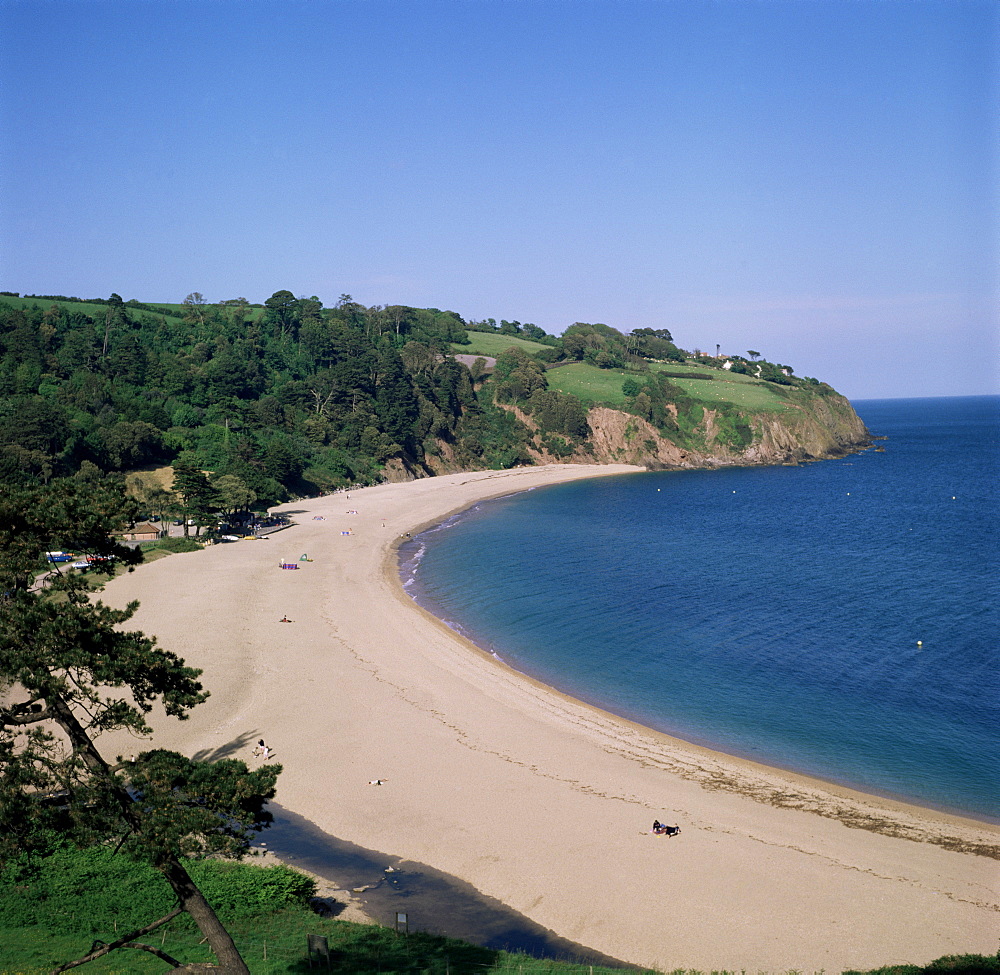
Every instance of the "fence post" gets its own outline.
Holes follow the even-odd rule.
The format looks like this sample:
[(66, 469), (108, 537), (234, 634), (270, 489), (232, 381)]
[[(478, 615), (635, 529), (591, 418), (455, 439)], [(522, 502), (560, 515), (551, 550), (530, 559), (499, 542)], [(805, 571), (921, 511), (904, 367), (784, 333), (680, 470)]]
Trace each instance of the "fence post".
[(310, 969), (312, 965), (314, 953), (318, 960), (325, 960), (327, 969), (329, 970), (331, 963), (328, 940), (325, 936), (313, 935), (307, 935), (307, 948), (308, 958)]

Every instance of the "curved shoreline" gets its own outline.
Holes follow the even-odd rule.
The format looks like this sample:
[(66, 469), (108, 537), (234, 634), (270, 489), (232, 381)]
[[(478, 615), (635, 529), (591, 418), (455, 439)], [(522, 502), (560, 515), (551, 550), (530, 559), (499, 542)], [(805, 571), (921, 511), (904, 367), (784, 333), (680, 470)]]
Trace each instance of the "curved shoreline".
[[(858, 789), (814, 775), (756, 761), (655, 729), (575, 696), (513, 666), (454, 627), (407, 592), (399, 568), (399, 549), (405, 544), (451, 520), (477, 504), (519, 492), (504, 492), (475, 499), (470, 505), (448, 512), (441, 518), (415, 528), (393, 543), (386, 557), (385, 575), (400, 601), (414, 607), (477, 655), (546, 693), (579, 708), (592, 711), (611, 728), (617, 723), (663, 742), (666, 748), (681, 755), (688, 750), (691, 754), (663, 767), (707, 788), (737, 793), (775, 807), (796, 808), (839, 821), (851, 828), (859, 828), (1000, 860), (1000, 828), (993, 843), (980, 843), (959, 833), (953, 835), (923, 828), (920, 823), (949, 824), (961, 830), (996, 829), (1000, 824), (951, 810), (944, 810), (895, 797)], [(720, 775), (705, 768), (708, 763), (732, 764), (733, 768)]]
[[(133, 623), (206, 672), (202, 680), (214, 695), (183, 724), (155, 716), (156, 745), (206, 757), (229, 755), (247, 759), (258, 736), (269, 740), (284, 768), (276, 801), (332, 835), (457, 876), (567, 939), (632, 963), (663, 969), (834, 970), (930, 960), (948, 953), (993, 952), (1000, 902), (997, 861), (964, 851), (1000, 845), (1000, 829), (843, 790), (674, 740), (574, 700), (498, 662), (418, 605), (403, 589), (394, 557), (398, 542), (485, 498), (582, 477), (627, 473), (636, 468), (560, 466), (458, 475), (375, 487), (281, 506), (298, 524), (266, 541), (244, 542), (162, 559), (109, 584), (104, 599), (117, 606), (135, 597), (143, 603)], [(683, 826), (675, 840), (648, 835), (653, 817)], [(114, 739), (120, 754), (149, 746), (130, 740)], [(276, 565), (294, 554), (301, 571), (281, 572)]]
[[(415, 529), (402, 539), (397, 539), (389, 556), (387, 571), (394, 571), (399, 579), (403, 596), (446, 627), (473, 650), (486, 654), (490, 659), (521, 677), (534, 682), (556, 694), (650, 734), (660, 735), (674, 747), (692, 749), (704, 755), (716, 756), (760, 770), (785, 776), (791, 784), (821, 789), (849, 801), (883, 804), (889, 809), (918, 816), (925, 815), (967, 826), (1000, 827), (1000, 819), (977, 815), (955, 807), (949, 808), (891, 792), (855, 786), (847, 782), (753, 758), (728, 750), (709, 741), (697, 742), (683, 736), (683, 732), (671, 732), (618, 712), (612, 704), (605, 705), (562, 689), (557, 684), (512, 665), (501, 651), (491, 650), (466, 630), (459, 622), (447, 620), (430, 601), (422, 601), (407, 589), (399, 553), (403, 546), (456, 520), (481, 503), (514, 496), (515, 491), (477, 499), (466, 507), (449, 513), (441, 519)], [(994, 849), (984, 854), (1000, 860), (1000, 844)], [(851, 822), (856, 818), (845, 810), (836, 817)], [(884, 831), (874, 823), (863, 827)], [(886, 821), (886, 830), (895, 835)]]

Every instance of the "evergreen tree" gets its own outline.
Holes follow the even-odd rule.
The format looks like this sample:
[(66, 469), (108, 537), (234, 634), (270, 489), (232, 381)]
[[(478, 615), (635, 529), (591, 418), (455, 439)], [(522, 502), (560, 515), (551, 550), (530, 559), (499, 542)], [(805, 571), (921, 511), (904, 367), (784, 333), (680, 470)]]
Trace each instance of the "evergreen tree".
[(380, 352), (378, 359), (378, 375), (376, 398), (376, 407), (381, 426), (388, 437), (403, 449), (412, 453), (414, 444), (413, 425), (419, 413), (417, 401), (410, 379), (404, 369), (399, 353), (390, 346)]
[(174, 473), (173, 490), (182, 502), (182, 506), (185, 538), (189, 535), (189, 522), (193, 521), (200, 527), (209, 521), (211, 512), (217, 503), (216, 493), (204, 472), (187, 463), (174, 463)]

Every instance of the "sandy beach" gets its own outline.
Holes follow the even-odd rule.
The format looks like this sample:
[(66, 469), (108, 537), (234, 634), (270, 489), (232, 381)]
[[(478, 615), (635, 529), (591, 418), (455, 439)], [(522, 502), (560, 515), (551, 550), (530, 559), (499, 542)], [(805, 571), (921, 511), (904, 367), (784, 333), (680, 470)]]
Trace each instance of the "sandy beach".
[[(212, 697), (184, 723), (154, 713), (155, 744), (201, 757), (234, 755), (256, 764), (251, 747), (264, 737), (283, 766), (276, 801), (340, 839), (452, 873), (565, 938), (628, 962), (670, 971), (676, 968), (831, 972), (907, 962), (922, 964), (947, 953), (995, 953), (1000, 937), (1000, 829), (843, 790), (685, 744), (575, 701), (510, 670), (456, 634), (405, 596), (396, 571), (395, 548), (402, 538), (482, 499), (590, 476), (627, 473), (634, 468), (559, 466), (463, 474), (374, 487), (280, 506), (297, 524), (267, 539), (216, 545), (202, 552), (165, 557), (111, 582), (101, 598), (114, 605), (141, 601), (133, 624), (200, 669)], [(149, 747), (142, 741), (100, 740), (103, 750), (126, 755)], [(653, 817), (682, 827), (676, 839), (650, 835)]]

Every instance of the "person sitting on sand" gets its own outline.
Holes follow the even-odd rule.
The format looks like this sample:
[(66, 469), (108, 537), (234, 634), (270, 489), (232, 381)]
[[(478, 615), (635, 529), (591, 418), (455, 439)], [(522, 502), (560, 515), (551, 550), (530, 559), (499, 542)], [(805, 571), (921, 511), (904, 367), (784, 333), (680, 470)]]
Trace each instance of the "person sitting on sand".
[(653, 832), (658, 835), (676, 836), (680, 831), (679, 826), (670, 826), (665, 824), (661, 824), (656, 820), (654, 820)]
[(267, 748), (263, 739), (260, 739), (257, 744), (254, 748), (252, 754), (255, 756), (259, 756), (263, 754)]
[(281, 620), (278, 621), (284, 623), (288, 623), (292, 622), (287, 616), (283, 616)]

